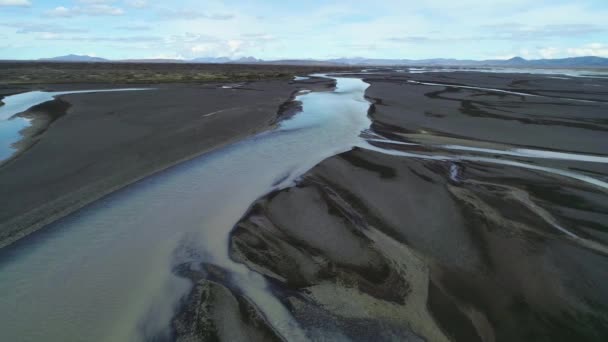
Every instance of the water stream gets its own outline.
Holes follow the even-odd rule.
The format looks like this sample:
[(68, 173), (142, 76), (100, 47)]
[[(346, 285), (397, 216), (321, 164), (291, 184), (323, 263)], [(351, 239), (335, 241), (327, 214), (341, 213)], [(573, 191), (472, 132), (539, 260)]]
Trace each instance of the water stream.
[[(186, 263), (212, 263), (228, 271), (231, 282), (253, 301), (276, 331), (290, 341), (306, 340), (306, 335), (269, 289), (263, 277), (229, 258), (229, 232), (255, 200), (271, 191), (291, 186), (301, 175), (324, 159), (357, 146), (391, 154), (415, 158), (455, 159), (459, 158), (416, 154), (381, 148), (366, 141), (359, 136), (371, 126), (367, 114), (370, 103), (363, 97), (368, 84), (359, 79), (338, 77), (336, 91), (303, 93), (295, 99), (302, 102), (304, 111), (281, 123), (280, 127), (173, 167), (112, 194), (32, 235), (0, 251), (0, 341), (136, 341), (168, 333), (170, 320), (181, 297), (188, 293), (191, 283), (171, 272), (175, 266)], [(606, 184), (592, 178), (502, 159), (463, 157), (459, 160), (475, 160), (519, 166), (589, 182), (605, 190)], [(516, 151), (543, 158), (552, 157), (537, 151)], [(447, 149), (458, 150), (458, 146), (449, 145)], [(606, 159), (592, 159), (601, 162)]]
[(0, 161), (9, 158), (15, 151), (14, 144), (22, 138), (21, 131), (31, 125), (31, 119), (17, 115), (36, 105), (52, 100), (58, 96), (70, 94), (76, 94), (123, 91), (148, 90), (152, 88), (121, 88), (117, 89), (107, 89), (87, 90), (65, 91), (55, 92), (35, 91), (27, 92), (8, 96), (2, 99), (3, 105), (0, 105)]
[(215, 264), (229, 271), (233, 280), (265, 315), (271, 325), (283, 336), (294, 341), (306, 339), (283, 305), (267, 290), (264, 279), (244, 266), (233, 262), (228, 256), (228, 237), (233, 226), (256, 199), (273, 190), (291, 185), (297, 177), (327, 157), (349, 150), (358, 142), (360, 132), (371, 124), (366, 114), (369, 104), (364, 98), (364, 91), (368, 85), (359, 79), (339, 78), (335, 92), (309, 93), (298, 96), (305, 110), (291, 119), (283, 122), (279, 128), (182, 164), (130, 186), (103, 199), (0, 252), (0, 340), (5, 341), (131, 341), (159, 335), (166, 331), (177, 301), (191, 288), (189, 282), (174, 275), (171, 271), (174, 265), (192, 261), (203, 261)]

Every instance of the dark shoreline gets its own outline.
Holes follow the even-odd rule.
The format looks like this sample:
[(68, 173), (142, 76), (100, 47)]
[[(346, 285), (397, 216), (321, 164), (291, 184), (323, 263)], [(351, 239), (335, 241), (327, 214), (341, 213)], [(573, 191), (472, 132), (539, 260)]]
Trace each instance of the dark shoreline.
[(49, 129), (53, 122), (59, 119), (67, 113), (71, 105), (69, 103), (58, 98), (54, 100), (45, 102), (34, 106), (24, 112), (16, 114), (15, 116), (25, 118), (30, 120), (30, 126), (26, 127), (19, 132), (22, 138), (14, 143), (11, 147), (15, 148), (15, 152), (10, 157), (0, 161), (0, 167), (11, 162), (14, 159), (38, 142), (43, 133), (48, 129)]

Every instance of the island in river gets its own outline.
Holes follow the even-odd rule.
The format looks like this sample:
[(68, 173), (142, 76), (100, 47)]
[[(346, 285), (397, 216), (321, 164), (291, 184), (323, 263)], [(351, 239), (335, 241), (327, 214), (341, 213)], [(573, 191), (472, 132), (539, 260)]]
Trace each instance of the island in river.
[[(66, 216), (93, 201), (139, 179), (196, 156), (221, 155), (264, 142), (269, 131), (283, 136), (340, 120), (351, 120), (350, 111), (360, 111), (369, 121), (352, 145), (318, 154), (329, 157), (305, 169), (292, 170), (275, 181), (271, 192), (253, 201), (228, 233), (227, 250), (231, 261), (246, 268), (253, 289), (259, 275), (276, 302), (272, 304), (237, 278), (247, 272), (233, 265), (200, 255), (172, 265), (172, 272), (191, 284), (174, 309), (165, 332), (142, 335), (144, 339), (195, 340), (309, 340), (546, 341), (603, 341), (608, 335), (607, 306), (608, 152), (608, 79), (598, 77), (446, 71), (421, 73), (376, 69), (365, 73), (341, 74), (339, 79), (318, 75), (308, 78), (187, 84), (143, 84), (151, 91), (68, 94), (30, 109), (22, 115), (47, 118), (35, 134), (24, 132), (30, 141), (0, 166), (0, 186), (7, 201), (0, 214), (2, 241), (19, 241), (5, 248), (0, 260), (8, 265), (36, 234), (26, 235)], [(127, 88), (131, 85), (116, 84), (57, 85), (43, 85), (48, 90)], [(234, 183), (255, 182), (256, 168), (226, 171)], [(339, 111), (339, 118), (309, 120), (308, 109)], [(347, 92), (339, 88), (349, 78), (362, 79), (368, 86)], [(237, 190), (223, 198), (217, 208), (228, 207), (242, 195)], [(306, 144), (306, 140), (280, 140), (286, 151), (299, 152), (295, 144)], [(181, 203), (181, 212), (204, 210), (201, 203)], [(302, 97), (305, 91), (333, 93), (329, 96)], [(3, 313), (1, 323), (8, 325), (17, 317)], [(55, 223), (38, 232), (52, 235)], [(290, 320), (276, 321), (280, 315), (290, 315)], [(211, 159), (203, 169), (219, 164)]]

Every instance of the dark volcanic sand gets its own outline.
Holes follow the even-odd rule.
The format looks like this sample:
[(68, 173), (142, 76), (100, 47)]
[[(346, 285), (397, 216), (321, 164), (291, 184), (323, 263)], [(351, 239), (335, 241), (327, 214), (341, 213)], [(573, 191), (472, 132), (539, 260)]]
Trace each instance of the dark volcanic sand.
[[(391, 156), (358, 148), (328, 159), (307, 173), (297, 187), (270, 194), (256, 202), (231, 234), (231, 257), (266, 275), (277, 284), (277, 292), (303, 327), (341, 333), (354, 340), (424, 339), (431, 341), (605, 341), (608, 337), (608, 223), (608, 197), (606, 190), (572, 179), (515, 167), (482, 162), (429, 160)], [(398, 141), (420, 142), (426, 145), (453, 143), (483, 147), (510, 146), (604, 154), (608, 151), (608, 104), (608, 83), (604, 80), (587, 79), (557, 80), (543, 76), (470, 73), (444, 73), (420, 75), (392, 74), (364, 76), (371, 84), (366, 93), (375, 105), (370, 113), (375, 131)], [(511, 159), (564, 169), (579, 170), (605, 181), (608, 177), (606, 164), (511, 157)], [(525, 97), (484, 91), (408, 84), (406, 79), (456, 83), (550, 95), (546, 97)], [(410, 152), (453, 156), (463, 152), (393, 145), (388, 147)], [(592, 99), (599, 102), (578, 102), (557, 97)], [(579, 237), (574, 238), (560, 230), (565, 229)]]
[[(577, 203), (572, 205), (579, 216), (601, 216), (600, 227), (605, 224), (608, 212), (606, 201), (595, 189), (568, 182), (556, 186), (553, 181), (533, 173), (512, 168), (487, 165), (462, 165), (461, 182), (450, 181), (450, 167), (444, 162), (407, 159), (357, 149), (325, 161), (309, 172), (298, 187), (275, 193), (257, 202), (232, 234), (232, 257), (262, 271), (294, 291), (285, 300), (300, 303), (293, 308), (294, 315), (315, 328), (338, 329), (356, 340), (363, 340), (361, 332), (390, 339), (391, 333), (404, 334), (398, 328), (409, 329), (431, 341), (445, 340), (444, 336), (459, 341), (601, 341), (608, 332), (607, 310), (608, 298), (604, 285), (608, 279), (608, 260), (606, 256), (564, 236), (543, 215), (542, 209), (531, 207), (529, 201), (547, 208), (548, 213), (558, 213), (566, 196)], [(556, 218), (570, 228), (585, 225), (574, 217), (568, 219)], [(323, 313), (325, 319), (311, 322), (309, 306)]]
[[(451, 137), (469, 140), (479, 140), (517, 145), (586, 153), (606, 153), (608, 146), (607, 132), (608, 124), (608, 80), (587, 78), (555, 79), (545, 76), (514, 74), (499, 74), (452, 72), (452, 73), (396, 74), (366, 76), (365, 80), (371, 84), (366, 94), (375, 103), (374, 128), (377, 132), (390, 131), (417, 134), (423, 131), (442, 137)], [(443, 83), (496, 89), (533, 94), (544, 96), (523, 96), (498, 92), (442, 86), (431, 86), (408, 83), (408, 79), (431, 83)], [(574, 101), (563, 98), (583, 99), (597, 102)]]
[[(297, 187), (275, 192), (255, 202), (230, 235), (231, 258), (266, 276), (272, 289), (306, 331), (317, 332), (315, 340), (334, 340), (341, 336), (356, 341), (384, 340), (441, 341), (604, 341), (608, 339), (608, 198), (606, 190), (577, 180), (526, 169), (486, 162), (433, 160), (393, 156), (358, 148), (323, 161), (303, 176)], [(55, 121), (36, 144), (0, 170), (0, 187), (11, 190), (15, 203), (8, 202), (0, 217), (35, 223), (62, 208), (67, 211), (150, 172), (268, 127), (277, 119), (277, 107), (283, 115), (292, 115), (298, 104), (281, 106), (297, 87), (277, 81), (249, 83), (246, 88), (262, 90), (220, 90), (209, 86), (175, 85), (144, 93), (92, 94), (62, 97), (70, 106), (66, 115)], [(475, 153), (440, 149), (435, 145), (448, 144), (498, 149), (520, 147), (603, 155), (608, 151), (607, 80), (585, 78), (555, 79), (549, 76), (456, 72), (419, 74), (391, 73), (364, 76), (371, 85), (366, 93), (373, 105), (369, 113), (374, 131), (396, 141), (420, 143), (425, 146), (373, 144), (416, 154), (456, 156)], [(280, 339), (249, 300), (231, 285), (225, 271), (213, 265), (202, 265), (201, 271), (175, 270), (196, 284), (171, 323), (177, 340), (269, 340)], [(607, 181), (608, 171), (605, 163), (507, 157), (514, 160), (583, 173)], [(535, 97), (453, 87), (412, 84), (407, 80), (493, 88), (543, 96)], [(225, 109), (213, 116), (202, 115)], [(117, 137), (108, 142), (108, 133)]]
[[(331, 89), (332, 83), (326, 80), (315, 79), (297, 83), (278, 80), (248, 82), (235, 89), (222, 89), (222, 85), (233, 85), (236, 83), (141, 85), (137, 87), (154, 87), (156, 90), (64, 95), (21, 114), (35, 118), (32, 128), (26, 130), (24, 139), (16, 145), (23, 149), (14, 158), (0, 165), (0, 187), (4, 200), (0, 213), (0, 246), (11, 242), (70, 212), (116, 189), (170, 165), (269, 128), (283, 115), (288, 115), (292, 107), (285, 105), (300, 88), (323, 90)], [(52, 91), (130, 87), (117, 84), (81, 84), (77, 85), (47, 85), (34, 88)], [(7, 94), (19, 92), (16, 88), (11, 92), (5, 89)]]

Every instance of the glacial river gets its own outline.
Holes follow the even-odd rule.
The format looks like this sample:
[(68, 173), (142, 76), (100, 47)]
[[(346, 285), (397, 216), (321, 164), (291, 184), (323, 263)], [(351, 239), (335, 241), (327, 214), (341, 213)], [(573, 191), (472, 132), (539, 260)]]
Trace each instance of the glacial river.
[(0, 252), (0, 341), (136, 341), (166, 333), (177, 302), (190, 288), (189, 282), (172, 274), (172, 266), (186, 262), (211, 262), (230, 271), (234, 282), (260, 308), (277, 331), (291, 340), (304, 340), (304, 334), (283, 307), (266, 288), (265, 280), (242, 265), (232, 262), (228, 254), (228, 237), (233, 226), (256, 199), (273, 190), (292, 185), (296, 178), (327, 157), (349, 150), (359, 141), (359, 133), (370, 125), (367, 115), (369, 104), (363, 96), (368, 85), (359, 79), (338, 78), (337, 88), (334, 92), (305, 93), (296, 98), (303, 103), (304, 111), (282, 123), (279, 128), (176, 166), (115, 193), (61, 220)]
[[(370, 103), (363, 97), (368, 84), (357, 78), (337, 77), (337, 88), (331, 92), (303, 93), (296, 98), (303, 104), (303, 111), (281, 123), (278, 128), (175, 166), (114, 193), (30, 236), (0, 251), (0, 341), (135, 341), (168, 335), (170, 320), (180, 299), (191, 289), (191, 283), (171, 272), (177, 264), (210, 262), (229, 271), (231, 282), (253, 301), (277, 332), (292, 341), (306, 340), (305, 334), (283, 306), (273, 295), (263, 277), (229, 258), (229, 232), (256, 199), (274, 190), (291, 186), (305, 172), (326, 158), (358, 146), (405, 157), (459, 160), (456, 156), (427, 156), (382, 148), (370, 143), (399, 144), (367, 132), (369, 144), (360, 135), (371, 126), (367, 114)], [(605, 183), (583, 175), (501, 159), (467, 156), (460, 159), (512, 165), (591, 183), (605, 191), (608, 187)], [(504, 155), (537, 154), (539, 158), (548, 157), (540, 151), (508, 150)], [(589, 156), (550, 155), (554, 158), (589, 158)], [(458, 146), (441, 146), (446, 152), (458, 150)], [(594, 162), (608, 162), (601, 158)]]

